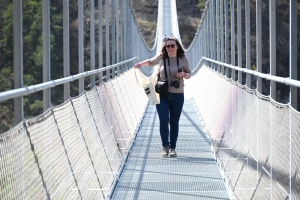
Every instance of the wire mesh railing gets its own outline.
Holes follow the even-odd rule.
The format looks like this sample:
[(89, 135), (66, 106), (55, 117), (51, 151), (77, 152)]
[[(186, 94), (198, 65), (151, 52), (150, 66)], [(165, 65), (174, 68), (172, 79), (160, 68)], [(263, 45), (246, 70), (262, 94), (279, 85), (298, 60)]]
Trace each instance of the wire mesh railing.
[(115, 79), (104, 83), (89, 91), (86, 91), (76, 98), (72, 98), (60, 105), (49, 109), (41, 115), (24, 121), (12, 129), (0, 135), (0, 179), (1, 188), (0, 199), (75, 199), (79, 198), (86, 199), (103, 199), (107, 197), (126, 156), (128, 149), (138, 127), (148, 102), (143, 90), (131, 80), (135, 79), (133, 70), (129, 70)]
[(190, 80), (186, 81), (186, 92), (188, 97), (193, 97), (204, 120), (207, 132), (213, 142), (218, 160), (223, 169), (225, 174), (229, 181), (233, 191), (238, 199), (299, 199), (300, 195), (299, 184), (300, 179), (298, 170), (300, 166), (300, 161), (298, 139), (300, 127), (300, 113), (293, 108), (288, 104), (281, 104), (275, 101), (269, 96), (263, 96), (255, 90), (250, 89), (204, 65)]
[[(298, 170), (300, 163), (298, 139), (300, 123), (299, 118), (299, 95), (296, 90), (300, 85), (297, 70), (297, 62), (299, 42), (297, 38), (297, 12), (299, 12), (297, 1), (293, 0), (279, 3), (275, 1), (247, 1), (226, 0), (218, 1), (210, 0), (206, 2), (206, 7), (197, 33), (191, 45), (187, 50), (187, 54), (190, 59), (194, 77), (186, 82), (185, 88), (187, 96), (194, 97), (205, 123), (206, 129), (214, 144), (219, 163), (223, 168), (234, 193), (238, 199), (300, 199), (299, 186), (300, 176)], [(280, 13), (289, 14), (288, 18), (289, 22), (285, 22), (280, 18)], [(276, 65), (285, 66), (283, 70), (276, 72)], [(287, 30), (284, 34), (277, 29), (281, 23), (280, 29)], [(284, 69), (290, 75), (283, 75)], [(285, 93), (285, 98), (279, 95)], [(253, 26), (257, 30), (251, 31)], [(269, 15), (263, 15), (267, 11)], [(285, 41), (283, 47), (281, 41)], [(241, 27), (245, 27), (244, 32)]]

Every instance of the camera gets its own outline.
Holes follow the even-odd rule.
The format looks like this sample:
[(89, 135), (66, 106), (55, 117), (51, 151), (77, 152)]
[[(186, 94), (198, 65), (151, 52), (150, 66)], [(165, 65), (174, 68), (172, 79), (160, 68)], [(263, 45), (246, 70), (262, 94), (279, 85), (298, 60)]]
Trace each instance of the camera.
[(180, 85), (179, 81), (175, 80), (177, 81), (172, 81), (170, 84), (170, 86), (172, 86), (176, 88), (177, 89), (178, 89)]

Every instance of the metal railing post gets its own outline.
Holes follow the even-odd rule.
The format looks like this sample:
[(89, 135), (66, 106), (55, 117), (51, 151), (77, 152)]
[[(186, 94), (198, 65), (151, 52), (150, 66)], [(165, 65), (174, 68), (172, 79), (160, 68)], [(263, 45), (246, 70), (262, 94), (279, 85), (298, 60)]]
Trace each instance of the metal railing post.
[[(221, 42), (220, 49), (220, 54), (221, 54), (220, 58), (221, 62), (224, 62), (224, 3), (223, 1), (225, 0), (220, 0), (220, 35), (221, 39), (220, 44)], [(221, 66), (221, 72), (223, 76), (224, 73), (224, 68), (225, 67)]]
[[(63, 44), (63, 48), (64, 56), (63, 54), (64, 64), (64, 77), (68, 77), (70, 74), (70, 42), (69, 37), (70, 39), (69, 30), (69, 0), (64, 0), (63, 3)], [(64, 86), (64, 101), (66, 101), (69, 99), (70, 95), (70, 83), (65, 83)]]
[[(94, 14), (95, 7), (94, 0), (90, 0), (90, 70), (94, 70), (95, 68), (95, 12)], [(95, 75), (91, 75), (90, 78), (90, 88), (93, 88), (95, 85)]]
[[(245, 0), (245, 20), (246, 38), (245, 36), (246, 42), (246, 69), (251, 69), (251, 53), (250, 34), (250, 0)], [(251, 88), (251, 76), (252, 75), (248, 74), (246, 76), (246, 84), (248, 88)]]
[[(13, 42), (14, 40), (13, 47), (13, 58), (14, 80), (14, 89), (15, 89), (23, 87), (23, 36), (22, 9), (22, 1), (18, 0), (13, 0)], [(23, 97), (17, 97), (15, 98), (14, 99), (14, 124), (16, 125), (23, 120), (23, 111), (24, 113), (23, 104)]]
[[(231, 4), (230, 2), (231, 8), (230, 7), (231, 16), (231, 65), (235, 66), (235, 19), (234, 10), (235, 0), (231, 0)], [(235, 70), (232, 69), (231, 72), (231, 76), (234, 81), (236, 80), (236, 77)]]
[[(116, 0), (116, 61), (117, 63), (120, 62), (120, 48), (121, 50), (120, 43), (120, 18), (118, 17), (121, 15), (120, 10), (120, 1), (118, 0)], [(117, 75), (121, 74), (120, 73), (120, 66), (118, 66), (117, 69)], [(119, 14), (120, 12), (120, 15)]]
[[(216, 25), (215, 10), (216, 10), (215, 7), (216, 2), (215, 1), (211, 1), (212, 3), (212, 7), (211, 5), (212, 9), (212, 45), (213, 43), (212, 52), (212, 59), (214, 59), (215, 61), (216, 57)], [(214, 63), (213, 66), (214, 70), (216, 70), (216, 66)]]
[[(120, 1), (120, 8), (121, 6), (120, 13), (121, 18), (120, 33), (121, 31), (120, 38), (121, 39), (120, 46), (121, 44), (120, 49), (120, 54), (121, 60), (124, 60), (125, 56), (124, 55), (124, 48), (125, 44), (124, 39), (125, 41), (124, 36), (124, 9), (125, 9), (124, 5), (124, 1)], [(120, 72), (122, 72), (123, 66), (120, 66)]]
[[(42, 3), (42, 25), (43, 49), (43, 82), (47, 82), (47, 81), (51, 80), (50, 65), (50, 0), (43, 0)], [(43, 111), (45, 111), (50, 107), (51, 99), (50, 92), (50, 88), (43, 90)]]
[[(127, 43), (126, 36), (127, 32), (126, 34), (127, 29), (126, 28), (127, 24), (126, 17), (126, 1), (121, 2), (123, 3), (123, 28), (122, 26), (123, 32), (122, 36), (123, 40), (123, 46), (122, 46), (123, 48), (122, 49), (123, 59), (126, 59), (127, 58), (126, 51), (126, 47)], [(121, 74), (125, 69), (125, 65), (124, 65), (122, 66), (121, 67)]]
[[(84, 5), (83, 4), (83, 0), (78, 0), (78, 72), (81, 73), (84, 71), (84, 20), (83, 22), (84, 18), (83, 13), (84, 13), (83, 9)], [(80, 78), (79, 81), (79, 94), (81, 94), (84, 90), (84, 78)]]
[(207, 37), (206, 33), (207, 29), (206, 27), (207, 23), (205, 19), (203, 21), (202, 27), (203, 25), (203, 35), (204, 43), (203, 54), (206, 58), (207, 54), (207, 41), (208, 43), (207, 39), (206, 35)]
[[(128, 56), (127, 55), (127, 29), (128, 24), (127, 23), (127, 5), (126, 7), (127, 0), (124, 0), (123, 2), (124, 14), (123, 12), (124, 16), (124, 24), (123, 28), (124, 28), (123, 32), (124, 34), (124, 38), (123, 36), (124, 42), (123, 48), (124, 54), (123, 52), (124, 57), (123, 60), (127, 59)], [(124, 70), (125, 66), (123, 66), (122, 71), (122, 73), (125, 69)]]
[[(257, 72), (262, 72), (262, 34), (262, 0), (257, 0), (256, 3), (256, 64)], [(257, 78), (257, 91), (262, 94), (262, 78), (258, 77)]]
[[(102, 13), (102, 0), (98, 0), (98, 66), (99, 64), (98, 69), (103, 68), (103, 29), (102, 27), (103, 25), (102, 20), (103, 22)], [(99, 78), (99, 86), (103, 81), (103, 72), (102, 72), (98, 74)]]
[[(269, 19), (270, 23), (269, 23), (270, 43), (270, 74), (276, 76), (276, 1), (273, 0), (269, 0)], [(276, 100), (276, 84), (274, 81), (270, 81), (270, 97), (274, 100)]]
[[(210, 13), (209, 17), (210, 21), (210, 58), (214, 59), (213, 58), (214, 52), (214, 40), (215, 42), (214, 35), (214, 23), (213, 8), (213, 1), (210, 1)], [(212, 67), (213, 67), (213, 64), (209, 65)], [(199, 36), (201, 33), (202, 32), (199, 32)]]
[[(116, 45), (115, 46), (116, 41), (115, 20), (115, 4), (114, 0), (112, 0), (111, 7), (111, 25), (112, 29), (111, 36), (111, 50), (112, 64), (116, 64), (115, 63), (116, 58), (115, 60), (116, 49), (115, 51)], [(115, 76), (115, 69), (113, 69), (112, 72), (112, 78), (116, 77)]]
[[(110, 40), (109, 31), (109, 0), (105, 0), (105, 14), (106, 28), (106, 32), (105, 30), (106, 36), (105, 38), (106, 42), (106, 66), (110, 65), (110, 45), (109, 38)], [(108, 81), (110, 78), (110, 70), (106, 70), (106, 80), (104, 81)]]
[[(228, 12), (228, 0), (225, 0), (224, 4), (225, 6), (224, 14), (225, 16), (225, 61), (228, 65), (229, 63), (229, 28), (228, 19), (229, 21)], [(227, 69), (226, 72), (226, 76), (229, 77), (229, 69)]]
[[(290, 27), (290, 34), (289, 39), (290, 45), (290, 54), (289, 52), (290, 59), (289, 57), (290, 63), (290, 78), (296, 80), (297, 80), (297, 38), (297, 0), (290, 0), (290, 17), (289, 21)], [(297, 88), (296, 88), (292, 86), (290, 88), (290, 102), (292, 107), (296, 109), (298, 109), (297, 100)]]
[[(242, 68), (242, 24), (241, 20), (242, 16), (241, 11), (241, 0), (238, 0), (237, 3), (237, 38), (238, 50), (237, 48), (238, 54), (238, 67)], [(238, 73), (238, 81), (241, 85), (242, 83), (242, 73), (240, 70)]]
[[(216, 50), (217, 56), (217, 60), (220, 61), (220, 0), (216, 0), (216, 27), (217, 31), (216, 29), (217, 35), (216, 40), (217, 46)], [(217, 71), (220, 72), (220, 67), (222, 66), (218, 65), (217, 66)]]

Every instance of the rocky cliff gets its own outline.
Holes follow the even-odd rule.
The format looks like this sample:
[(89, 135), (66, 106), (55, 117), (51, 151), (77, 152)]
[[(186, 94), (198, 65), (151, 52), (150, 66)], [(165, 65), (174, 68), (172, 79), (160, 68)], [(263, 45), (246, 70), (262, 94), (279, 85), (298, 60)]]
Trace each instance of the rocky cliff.
[[(198, 7), (197, 8), (198, 0), (177, 0), (176, 3), (177, 3), (178, 21), (182, 42), (184, 47), (188, 48), (193, 39), (194, 36), (198, 28), (200, 21), (202, 13)], [(158, 4), (158, 0), (154, 1), (140, 0), (132, 0), (132, 6), (138, 22), (144, 35), (146, 41), (150, 47), (153, 46), (156, 30), (157, 16)]]

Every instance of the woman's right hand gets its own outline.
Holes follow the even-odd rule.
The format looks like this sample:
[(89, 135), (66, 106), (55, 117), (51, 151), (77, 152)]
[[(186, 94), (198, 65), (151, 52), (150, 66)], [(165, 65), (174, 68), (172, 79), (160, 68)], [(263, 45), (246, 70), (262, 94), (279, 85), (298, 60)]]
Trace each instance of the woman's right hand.
[(141, 64), (139, 63), (137, 63), (133, 66), (136, 68), (140, 68), (141, 66)]

